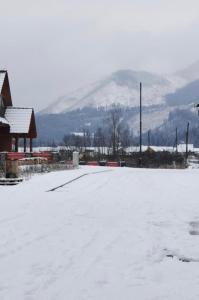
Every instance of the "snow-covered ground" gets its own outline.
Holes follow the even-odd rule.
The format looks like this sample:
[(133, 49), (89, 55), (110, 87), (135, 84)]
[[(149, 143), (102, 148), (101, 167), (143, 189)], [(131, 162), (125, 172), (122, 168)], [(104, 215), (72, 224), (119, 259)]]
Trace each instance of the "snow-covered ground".
[[(77, 170), (64, 171), (36, 176), (20, 185), (12, 187), (0, 187), (0, 300), (7, 300), (122, 300), (199, 300), (199, 211), (198, 186), (199, 170), (153, 170), (118, 168), (92, 167), (82, 167)], [(46, 192), (50, 189), (87, 173), (91, 174), (83, 176), (67, 185), (52, 192)]]

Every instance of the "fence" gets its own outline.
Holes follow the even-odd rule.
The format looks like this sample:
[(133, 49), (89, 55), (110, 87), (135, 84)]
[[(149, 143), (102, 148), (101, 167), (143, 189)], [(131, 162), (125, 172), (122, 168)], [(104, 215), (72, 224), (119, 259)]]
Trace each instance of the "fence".
[(39, 164), (25, 165), (20, 165), (19, 168), (19, 176), (25, 179), (26, 180), (30, 179), (34, 174), (43, 174), (55, 171), (59, 171), (72, 169), (74, 168), (72, 163), (71, 162), (61, 163), (52, 163), (44, 162)]

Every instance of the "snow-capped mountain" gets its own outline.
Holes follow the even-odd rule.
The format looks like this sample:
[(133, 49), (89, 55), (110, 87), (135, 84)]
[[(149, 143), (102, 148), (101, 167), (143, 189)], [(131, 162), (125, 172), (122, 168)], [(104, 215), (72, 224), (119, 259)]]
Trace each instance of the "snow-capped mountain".
[[(183, 121), (186, 125), (187, 120), (195, 117), (194, 103), (199, 103), (199, 62), (183, 70), (167, 76), (163, 76), (143, 71), (121, 70), (114, 73), (104, 79), (77, 90), (60, 98), (37, 115), (37, 121), (39, 136), (40, 140), (62, 141), (64, 134), (76, 131), (79, 132), (89, 125), (90, 132), (94, 132), (98, 127), (103, 125), (106, 113), (112, 104), (118, 104), (124, 108), (124, 120), (133, 131), (135, 136), (139, 133), (139, 83), (142, 82), (143, 86), (143, 133), (149, 130), (155, 130), (170, 121), (174, 118), (173, 126), (180, 126), (180, 131)], [(193, 124), (197, 125), (197, 119)], [(177, 114), (179, 118), (174, 117)]]
[(139, 83), (142, 82), (143, 86), (143, 106), (160, 105), (165, 103), (164, 96), (169, 93), (173, 93), (176, 89), (184, 84), (185, 80), (182, 78), (175, 76), (169, 76), (165, 77), (152, 73), (141, 71), (121, 70), (112, 74), (106, 78), (83, 88), (81, 88), (67, 95), (61, 97), (41, 112), (43, 114), (54, 114), (63, 113), (87, 107), (99, 108), (100, 107), (108, 107), (114, 104), (119, 104), (126, 107), (135, 107), (139, 106)]

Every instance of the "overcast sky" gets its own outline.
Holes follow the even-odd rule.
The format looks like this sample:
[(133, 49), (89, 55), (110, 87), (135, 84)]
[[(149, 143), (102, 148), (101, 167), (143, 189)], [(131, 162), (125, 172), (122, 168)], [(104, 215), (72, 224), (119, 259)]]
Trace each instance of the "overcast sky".
[(172, 72), (178, 69), (183, 68), (199, 59), (199, 0), (194, 0), (72, 0), (0, 0), (0, 26), (1, 30), (0, 49), (0, 67), (9, 71), (11, 89), (14, 105), (34, 106), (37, 111), (68, 92), (91, 82), (102, 78), (119, 69), (139, 69), (162, 73)]

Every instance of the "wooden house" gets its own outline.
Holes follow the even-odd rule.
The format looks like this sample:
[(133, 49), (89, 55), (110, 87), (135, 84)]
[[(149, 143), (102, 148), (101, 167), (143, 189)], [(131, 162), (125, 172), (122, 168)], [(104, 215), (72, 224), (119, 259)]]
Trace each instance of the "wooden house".
[(30, 152), (32, 152), (32, 141), (37, 135), (35, 117), (33, 108), (14, 107), (12, 101), (8, 75), (7, 71), (0, 71), (0, 152), (8, 152), (13, 151), (18, 152), (19, 140), (23, 138), (23, 143), (24, 153), (27, 149), (27, 141), (29, 138), (29, 144)]

